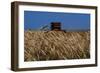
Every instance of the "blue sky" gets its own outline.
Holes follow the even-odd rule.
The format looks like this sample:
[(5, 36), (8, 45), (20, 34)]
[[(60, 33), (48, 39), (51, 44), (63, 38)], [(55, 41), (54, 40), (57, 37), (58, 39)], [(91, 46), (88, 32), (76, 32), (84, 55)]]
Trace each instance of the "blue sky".
[(61, 22), (62, 27), (61, 28), (65, 30), (86, 30), (90, 29), (90, 14), (75, 13), (65, 13), (61, 12), (63, 13), (59, 12), (47, 12), (33, 11), (24, 11), (24, 28), (25, 30), (30, 29), (34, 29), (32, 30), (36, 29), (40, 29), (42, 26), (49, 25), (50, 27), (50, 23), (53, 22)]

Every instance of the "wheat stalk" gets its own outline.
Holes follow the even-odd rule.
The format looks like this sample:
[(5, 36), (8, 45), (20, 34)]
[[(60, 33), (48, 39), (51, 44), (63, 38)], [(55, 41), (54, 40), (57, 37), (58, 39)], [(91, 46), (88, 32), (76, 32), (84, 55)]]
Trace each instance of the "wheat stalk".
[(49, 60), (58, 60), (73, 59), (83, 59), (90, 58), (90, 33), (89, 31), (85, 32), (87, 31), (81, 32), (71, 32), (55, 31), (47, 31), (49, 32), (45, 31), (25, 31), (24, 34), (25, 32), (24, 37), (25, 37), (24, 40), (25, 44), (24, 42), (24, 49), (25, 47), (24, 54), (25, 54), (24, 57), (25, 61), (34, 61)]

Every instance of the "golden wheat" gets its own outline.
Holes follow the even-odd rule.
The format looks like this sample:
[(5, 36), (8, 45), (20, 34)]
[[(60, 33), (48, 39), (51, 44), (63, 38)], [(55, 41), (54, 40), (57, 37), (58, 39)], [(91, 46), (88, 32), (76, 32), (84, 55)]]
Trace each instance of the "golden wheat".
[(24, 34), (24, 43), (25, 41), (24, 46), (25, 50), (24, 51), (24, 60), (27, 61), (34, 61), (49, 60), (58, 60), (73, 59), (83, 59), (90, 58), (90, 35), (89, 31), (85, 32), (87, 31), (79, 32), (71, 32), (55, 31), (25, 31)]

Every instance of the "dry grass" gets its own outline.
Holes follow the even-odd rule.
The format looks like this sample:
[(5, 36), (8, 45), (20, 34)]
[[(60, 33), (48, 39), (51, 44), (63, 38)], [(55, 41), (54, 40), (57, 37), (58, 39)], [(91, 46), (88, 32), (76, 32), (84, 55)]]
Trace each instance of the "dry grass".
[(90, 35), (89, 31), (85, 32), (87, 31), (81, 32), (70, 32), (54, 31), (48, 31), (50, 32), (42, 31), (25, 31), (24, 34), (24, 38), (25, 36), (24, 40), (25, 44), (24, 42), (24, 48), (25, 48), (24, 52), (25, 56), (24, 54), (24, 60), (27, 61), (35, 61), (50, 60), (58, 60), (73, 59), (83, 59), (90, 58)]

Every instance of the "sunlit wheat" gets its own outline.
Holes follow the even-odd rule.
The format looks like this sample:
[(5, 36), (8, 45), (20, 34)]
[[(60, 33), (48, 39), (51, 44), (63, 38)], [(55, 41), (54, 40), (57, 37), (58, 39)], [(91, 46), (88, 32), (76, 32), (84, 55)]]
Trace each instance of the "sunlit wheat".
[(90, 32), (88, 31), (73, 32), (69, 31), (71, 32), (55, 31), (34, 31), (30, 30), (32, 31), (25, 31), (24, 34), (24, 43), (25, 41), (24, 46), (25, 50), (24, 51), (24, 60), (27, 61), (34, 61), (49, 60), (58, 60), (73, 59), (83, 59), (90, 58)]

